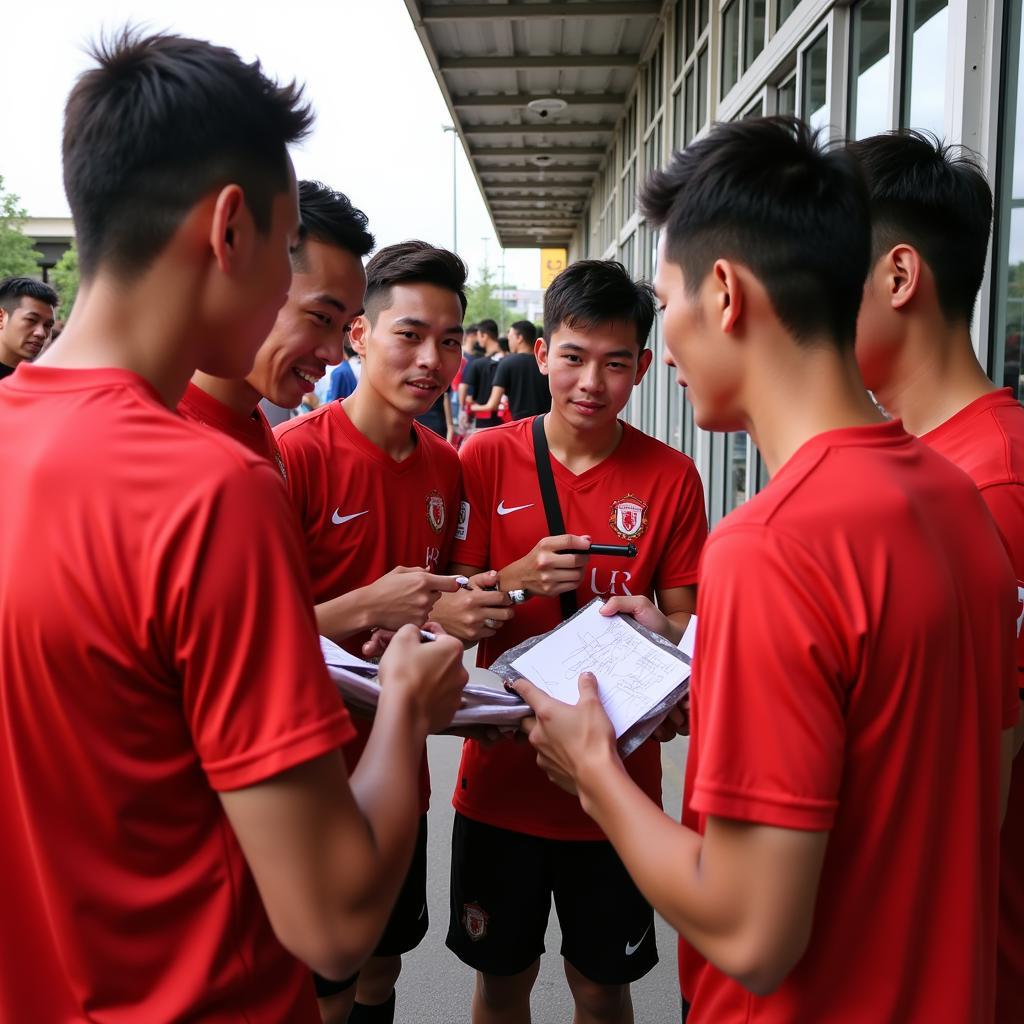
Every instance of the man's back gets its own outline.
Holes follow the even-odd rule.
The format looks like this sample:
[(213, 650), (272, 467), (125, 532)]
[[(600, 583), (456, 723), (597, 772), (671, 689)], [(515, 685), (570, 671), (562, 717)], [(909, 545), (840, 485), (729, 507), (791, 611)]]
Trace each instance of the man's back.
[(547, 379), (540, 371), (537, 365), (536, 358), (532, 353), (516, 353), (502, 359), (497, 368), (493, 381), (494, 385), (504, 388), (509, 400), (512, 418), (516, 420), (543, 414), (551, 409), (551, 395)]
[(891, 424), (819, 434), (798, 451), (763, 492), (723, 523), (709, 541), (702, 566), (691, 741), (684, 822), (702, 830), (708, 814), (782, 828), (830, 832), (808, 952), (775, 993), (758, 999), (680, 944), (684, 992), (694, 1005), (694, 1020), (964, 1021), (990, 1019), (993, 1010), (1000, 736), (1010, 710), (1011, 637), (1005, 626), (1015, 607), (1010, 571), (1001, 544), (969, 479)]
[(123, 370), (63, 370), (31, 366), (22, 368), (0, 393), (0, 454), (10, 501), (0, 541), (0, 701), (6, 740), (0, 758), (0, 818), (5, 836), (0, 865), (19, 939), (0, 960), (0, 1017), (6, 1020), (317, 1020), (307, 973), (277, 942), (216, 791), (244, 788), (344, 743), (352, 725), (326, 678), (317, 647), (309, 593), (285, 494), (272, 468), (233, 442), (172, 416), (142, 379)]

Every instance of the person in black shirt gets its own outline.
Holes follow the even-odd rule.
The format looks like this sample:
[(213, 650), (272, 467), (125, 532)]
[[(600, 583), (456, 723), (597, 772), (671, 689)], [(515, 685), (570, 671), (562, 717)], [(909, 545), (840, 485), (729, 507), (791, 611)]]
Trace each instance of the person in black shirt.
[(20, 362), (33, 360), (39, 354), (49, 337), (55, 321), (55, 308), (58, 303), (58, 295), (52, 287), (33, 278), (13, 276), (0, 280), (0, 379), (12, 374)]
[[(464, 433), (469, 424), (467, 412), (467, 397), (478, 403), (490, 396), (495, 373), (504, 355), (499, 345), (497, 324), (493, 320), (485, 319), (477, 324), (479, 340), (484, 344), (485, 355), (468, 364), (465, 368), (458, 389), (460, 407), (463, 411), (460, 415), (460, 426)], [(494, 412), (483, 416), (477, 415), (474, 423), (477, 428), (494, 426), (502, 423), (495, 408)]]
[(502, 397), (507, 394), (513, 419), (517, 420), (546, 413), (551, 409), (551, 398), (547, 380), (539, 370), (534, 352), (538, 331), (533, 323), (523, 320), (513, 324), (508, 332), (511, 354), (498, 364), (488, 400), (485, 404), (471, 407), (478, 414), (492, 415), (498, 411)]

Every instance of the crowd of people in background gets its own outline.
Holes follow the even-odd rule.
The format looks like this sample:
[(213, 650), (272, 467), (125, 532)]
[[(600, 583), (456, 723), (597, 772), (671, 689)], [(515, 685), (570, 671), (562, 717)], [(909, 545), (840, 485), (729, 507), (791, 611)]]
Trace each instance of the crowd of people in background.
[[(404, 956), (426, 936), (430, 791), (454, 802), (447, 949), (474, 973), (473, 1024), (527, 1024), (552, 904), (577, 1024), (633, 1022), (632, 988), (656, 965), (655, 910), (679, 933), (680, 1018), (704, 1022), (1017, 1022), (1024, 1020), (1024, 769), (1020, 768), (1024, 601), (1024, 408), (985, 376), (970, 339), (992, 219), (992, 191), (975, 161), (913, 131), (828, 146), (797, 118), (762, 118), (715, 126), (641, 185), (639, 211), (660, 234), (656, 279), (642, 283), (613, 260), (575, 260), (546, 289), (543, 323), (465, 323), (467, 269), (458, 254), (419, 239), (378, 247), (367, 216), (331, 184), (296, 178), (287, 149), (308, 134), (314, 116), (299, 87), (275, 83), (230, 50), (181, 36), (124, 31), (96, 47), (65, 108), (64, 174), (84, 282), (62, 335), (53, 288), (29, 277), (0, 280), (0, 459), (6, 488), (0, 546), (0, 873), (5, 883), (0, 1019), (15, 1021), (393, 1022)], [(425, 739), (449, 725), (466, 682), (465, 650), (483, 667), (595, 600), (677, 645), (698, 616), (690, 693), (646, 743), (622, 760), (593, 674), (581, 674), (578, 704), (559, 703), (523, 679), (510, 684), (532, 711), (516, 738), (470, 729), (455, 779), (430, 779)], [(692, 460), (620, 419), (654, 359), (648, 341), (660, 312), (665, 351), (704, 431), (749, 431), (772, 481), (708, 534), (703, 484)], [(319, 636), (377, 663), (382, 695), (373, 719), (351, 715), (326, 672)], [(660, 742), (690, 734), (683, 807), (663, 810)], [(590, 548), (611, 538), (634, 548), (628, 563)]]

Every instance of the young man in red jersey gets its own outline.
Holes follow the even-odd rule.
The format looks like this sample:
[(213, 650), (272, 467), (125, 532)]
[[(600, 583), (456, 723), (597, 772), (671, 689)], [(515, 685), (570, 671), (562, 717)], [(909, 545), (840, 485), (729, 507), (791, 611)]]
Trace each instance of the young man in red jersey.
[[(503, 591), (525, 589), (531, 596), (510, 623), (480, 645), (478, 663), (485, 666), (521, 640), (551, 630), (564, 616), (560, 595), (571, 594), (581, 607), (594, 598), (628, 593), (655, 596), (662, 611), (684, 626), (694, 609), (698, 559), (707, 530), (701, 483), (692, 460), (617, 419), (653, 358), (646, 344), (655, 313), (650, 286), (634, 283), (620, 263), (582, 260), (563, 270), (545, 293), (545, 321), (551, 336), (536, 343), (537, 359), (550, 384), (551, 412), (475, 435), (461, 450), (465, 497), (451, 570), (469, 575), (494, 567)], [(530, 1020), (529, 994), (536, 979), (552, 896), (562, 929), (564, 966), (580, 1023), (633, 1020), (629, 986), (658, 962), (652, 912), (599, 828), (582, 813), (577, 803), (543, 777), (528, 746), (507, 742), (488, 745), (466, 740), (457, 784), (448, 947), (478, 972), (473, 1005), (473, 1024)], [(538, 428), (545, 443), (567, 535), (551, 536), (539, 482), (535, 446)], [(661, 804), (660, 745), (651, 740), (627, 760), (627, 769), (651, 799)], [(633, 559), (586, 555), (591, 538), (596, 542), (634, 543), (639, 552)]]
[(293, 408), (312, 391), (328, 365), (340, 361), (351, 322), (362, 313), (366, 279), (361, 259), (373, 248), (374, 238), (367, 230), (367, 217), (343, 195), (316, 181), (300, 181), (298, 186), (301, 239), (291, 253), (293, 275), (287, 300), (279, 311), (272, 330), (257, 352), (251, 372), (244, 379), (228, 380), (197, 371), (177, 408), (181, 415), (228, 434), (257, 454), (265, 456), (283, 473), (283, 466), (271, 428), (259, 404), (263, 397), (283, 408)]
[[(720, 125), (653, 175), (640, 193), (643, 212), (663, 232), (656, 284), (669, 354), (689, 389), (697, 424), (712, 431), (749, 430), (772, 473), (771, 484), (716, 526), (702, 557), (683, 824), (674, 822), (642, 794), (623, 769), (591, 675), (581, 677), (579, 705), (561, 705), (527, 684), (517, 686), (538, 714), (526, 728), (548, 773), (578, 794), (585, 809), (605, 829), (642, 891), (681, 934), (680, 970), (692, 1021), (981, 1021), (993, 1018), (1000, 776), (1007, 769), (1016, 699), (1011, 630), (1017, 603), (1011, 568), (978, 491), (960, 471), (880, 415), (863, 389), (852, 349), (870, 249), (868, 196), (854, 159), (843, 151), (822, 152), (804, 123), (780, 117)], [(619, 600), (607, 612), (631, 608), (651, 623), (659, 613), (637, 599)]]
[(395, 638), (386, 668), (390, 693), (359, 771), (348, 781), (340, 750), (354, 730), (321, 661), (295, 520), (276, 472), (234, 441), (182, 420), (173, 411), (195, 369), (228, 377), (245, 376), (289, 289), (289, 246), (298, 233), (296, 186), (286, 146), (306, 133), (311, 117), (295, 86), (279, 87), (228, 49), (168, 34), (143, 38), (127, 30), (94, 50), (97, 65), (80, 77), (66, 105), (63, 176), (76, 227), (83, 284), (68, 329), (37, 363), (21, 365), (0, 390), (0, 449), (8, 504), (0, 545), (0, 697), (6, 739), (0, 751), (0, 861), (7, 919), (18, 931), (0, 959), (0, 1018), (7, 1020), (177, 1020), (318, 1021), (306, 962), (335, 978), (351, 972), (373, 950), (416, 841), (414, 783), (423, 737), (455, 708), (463, 680), (460, 645), (448, 637), (423, 646), (413, 628)]
[[(964, 470), (975, 481), (999, 531), (1016, 572), (1019, 607), (1015, 624), (1018, 673), (1024, 670), (1024, 419), (1024, 411), (1009, 388), (998, 389), (985, 374), (975, 354), (969, 331), (977, 294), (983, 278), (992, 213), (991, 189), (977, 165), (968, 156), (956, 156), (930, 138), (913, 131), (867, 138), (850, 146), (867, 176), (872, 209), (873, 264), (866, 285), (858, 323), (856, 353), (864, 381), (885, 410), (902, 421), (904, 428)], [(1008, 809), (1001, 834), (1000, 907), (996, 1020), (1001, 1024), (1024, 1022), (1024, 763), (1019, 755), (1024, 725), (1019, 726)]]
[[(511, 615), (504, 594), (460, 590), (454, 577), (435, 574), (447, 564), (458, 512), (460, 473), (457, 453), (449, 444), (415, 420), (445, 392), (462, 359), (465, 266), (455, 254), (415, 240), (381, 249), (367, 264), (366, 311), (351, 326), (351, 343), (363, 361), (360, 385), (351, 396), (279, 427), (275, 433), (286, 466), (287, 486), (302, 527), (321, 629), (358, 653), (373, 627), (398, 628), (405, 623), (424, 623), (440, 593), (458, 592), (448, 604), (448, 621), (500, 621)], [(325, 1020), (390, 1021), (394, 1015), (396, 981), (401, 968), (401, 955), (416, 947), (426, 932), (426, 816), (430, 783), (423, 748), (419, 792), (421, 816), (417, 852), (377, 952), (359, 975), (338, 984), (316, 979)], [(350, 769), (359, 762), (364, 746), (358, 739), (345, 749)], [(369, 722), (356, 720), (361, 739), (371, 735)]]

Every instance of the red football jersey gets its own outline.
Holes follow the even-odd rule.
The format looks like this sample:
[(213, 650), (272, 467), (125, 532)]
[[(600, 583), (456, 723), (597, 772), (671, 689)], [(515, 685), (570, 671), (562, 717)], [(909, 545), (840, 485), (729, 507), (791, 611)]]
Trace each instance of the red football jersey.
[(7, 1021), (309, 1021), (319, 1020), (308, 971), (279, 945), (217, 793), (252, 785), (342, 745), (353, 733), (347, 713), (323, 669), (299, 535), (284, 490), (272, 469), (231, 440), (178, 418), (140, 377), (122, 370), (65, 370), (24, 364), (0, 391), (0, 454), (7, 498), (0, 540), (0, 705), (4, 741), (0, 748), (0, 867), (8, 932), (0, 967), (0, 1019)]
[(1013, 642), (1005, 624), (1015, 613), (1015, 592), (1006, 553), (976, 490), (962, 473), (892, 423), (825, 432), (799, 448), (763, 491), (721, 522), (704, 549), (698, 603), (699, 620), (691, 694), (691, 738), (684, 795), (683, 823), (702, 832), (709, 815), (783, 828), (830, 832), (818, 893), (813, 931), (804, 957), (772, 995), (756, 997), (680, 942), (681, 982), (695, 1021), (963, 1022), (991, 1020), (994, 1008), (998, 849), (999, 750), (1013, 678)]
[[(594, 543), (634, 543), (639, 550), (636, 559), (592, 556), (576, 597), (581, 607), (596, 596), (641, 595), (696, 583), (701, 548), (707, 534), (702, 485), (692, 459), (624, 423), (622, 441), (610, 457), (577, 477), (552, 457), (553, 475), (567, 532), (591, 536)], [(504, 567), (524, 556), (549, 533), (536, 470), (531, 417), (478, 433), (461, 448), (464, 495), (452, 558), (455, 563), (488, 569)], [(505, 742), (484, 749), (477, 741), (466, 740), (453, 804), (462, 815), (488, 824), (538, 836), (561, 839), (603, 839), (603, 833), (581, 809), (578, 800), (552, 784), (538, 767), (530, 746)], [(478, 665), (488, 666), (502, 653), (527, 638), (549, 631), (562, 620), (559, 599), (534, 597), (516, 608), (516, 617), (479, 645)], [(656, 802), (661, 802), (660, 744), (650, 740), (625, 761), (631, 775)]]
[[(1008, 387), (981, 397), (920, 439), (965, 471), (976, 483), (1002, 536), (1016, 574), (1019, 605), (1016, 623), (1018, 671), (1024, 672), (1024, 528), (1024, 410)], [(1018, 756), (1015, 762), (1008, 808), (1001, 835), (1000, 908), (996, 1020), (1001, 1024), (1019, 1024), (1024, 1021), (1024, 758)]]
[[(372, 583), (398, 566), (423, 567), (434, 573), (446, 569), (460, 494), (459, 456), (449, 444), (420, 423), (413, 423), (417, 443), (412, 455), (398, 463), (365, 437), (352, 423), (340, 402), (332, 402), (311, 413), (280, 425), (274, 432), (286, 466), (287, 486), (301, 522), (315, 598), (317, 604)], [(344, 751), (351, 771), (366, 745), (372, 722), (354, 717), (358, 737)], [(424, 750), (421, 774), (421, 802), (424, 813), (429, 803), (429, 774)], [(369, 634), (365, 632), (347, 639), (343, 645), (357, 656)]]
[(284, 465), (269, 423), (261, 408), (257, 406), (251, 416), (244, 417), (194, 384), (190, 381), (177, 408), (178, 413), (184, 418), (208, 426), (237, 440), (255, 454), (268, 459), (283, 478), (285, 474)]

